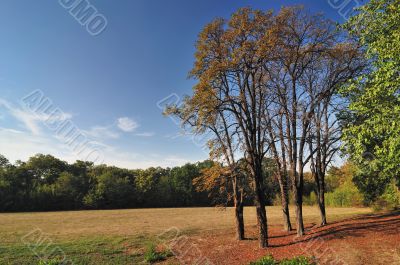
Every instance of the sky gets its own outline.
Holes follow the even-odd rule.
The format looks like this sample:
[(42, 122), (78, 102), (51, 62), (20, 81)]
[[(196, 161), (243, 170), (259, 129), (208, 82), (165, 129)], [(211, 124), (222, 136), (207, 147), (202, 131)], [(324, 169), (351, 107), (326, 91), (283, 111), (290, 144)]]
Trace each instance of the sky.
[[(205, 25), (217, 17), (227, 18), (240, 7), (279, 10), (281, 6), (301, 4), (313, 12), (322, 12), (329, 18), (339, 22), (344, 22), (343, 11), (357, 4), (356, 0), (326, 0), (297, 1), (257, 0), (250, 1), (214, 0), (121, 0), (117, 1), (97, 0), (84, 0), (94, 13), (86, 20), (78, 21), (74, 6), (83, 0), (44, 0), (40, 1), (4, 0), (0, 4), (0, 112), (0, 153), (12, 161), (25, 160), (38, 153), (50, 154), (69, 162), (86, 159), (126, 168), (145, 168), (153, 166), (171, 167), (206, 159), (209, 155), (203, 145), (205, 140), (183, 132), (176, 120), (162, 116), (162, 107), (167, 103), (178, 102), (181, 97), (190, 93), (195, 81), (187, 78), (194, 61), (195, 43), (198, 34)], [(63, 135), (60, 126), (70, 124), (81, 138), (82, 148), (78, 148), (73, 139)], [(47, 111), (43, 111), (44, 106), (48, 106)]]

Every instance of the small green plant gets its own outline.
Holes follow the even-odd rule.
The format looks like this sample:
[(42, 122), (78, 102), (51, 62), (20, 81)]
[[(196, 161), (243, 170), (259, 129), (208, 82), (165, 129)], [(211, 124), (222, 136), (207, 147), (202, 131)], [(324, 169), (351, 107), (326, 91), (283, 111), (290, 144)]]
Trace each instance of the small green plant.
[(154, 243), (150, 243), (147, 247), (144, 256), (145, 261), (150, 264), (165, 260), (167, 258), (173, 256), (173, 254), (170, 250), (166, 250), (162, 252), (158, 252), (156, 249), (156, 245)]
[(37, 265), (58, 265), (65, 264), (61, 261), (56, 259), (52, 259), (50, 260), (45, 260), (47, 261), (41, 260), (37, 263), (39, 264)]
[(288, 260), (284, 260), (279, 263), (281, 265), (314, 265), (315, 263), (316, 262), (312, 262), (309, 258), (303, 257), (299, 257), (292, 259)]
[(255, 262), (251, 262), (250, 265), (273, 265), (277, 264), (277, 263), (272, 256), (268, 256), (266, 257), (265, 257)]
[(315, 261), (314, 263), (311, 259), (304, 257), (299, 257), (292, 259), (286, 259), (281, 261), (277, 261), (271, 256), (267, 256), (255, 262), (250, 263), (250, 265), (315, 265)]

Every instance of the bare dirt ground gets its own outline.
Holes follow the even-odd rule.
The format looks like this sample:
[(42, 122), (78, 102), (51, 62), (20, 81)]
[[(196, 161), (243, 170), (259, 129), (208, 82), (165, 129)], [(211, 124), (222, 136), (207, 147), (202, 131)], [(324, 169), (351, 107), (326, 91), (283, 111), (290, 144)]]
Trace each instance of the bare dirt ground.
[[(198, 247), (194, 256), (198, 257), (199, 253), (214, 264), (225, 264), (238, 265), (247, 264), (264, 256), (272, 255), (277, 260), (299, 256), (315, 257), (317, 264), (357, 265), (368, 264), (374, 264), (396, 265), (400, 264), (400, 212), (381, 214), (370, 214), (334, 222), (324, 227), (319, 227), (314, 223), (308, 223), (306, 234), (303, 238), (297, 238), (294, 231), (289, 234), (283, 232), (281, 227), (276, 225), (270, 226), (270, 248), (261, 251), (258, 246), (256, 226), (247, 227), (247, 240), (238, 243), (234, 238), (234, 233), (222, 231), (206, 235), (191, 237), (192, 243)], [(181, 261), (191, 263), (191, 257), (187, 253)]]

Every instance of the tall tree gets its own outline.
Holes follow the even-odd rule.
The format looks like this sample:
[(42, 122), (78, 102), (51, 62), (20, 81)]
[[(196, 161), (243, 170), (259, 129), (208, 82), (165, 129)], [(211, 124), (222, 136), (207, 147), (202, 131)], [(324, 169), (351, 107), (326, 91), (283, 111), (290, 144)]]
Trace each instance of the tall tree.
[[(210, 133), (208, 144), (210, 151), (210, 158), (217, 162), (213, 167), (206, 169), (200, 177), (196, 178), (194, 182), (198, 187), (200, 191), (208, 190), (214, 191), (213, 185), (220, 186), (216, 189), (227, 196), (227, 201), (231, 196), (234, 202), (237, 237), (238, 240), (243, 240), (245, 236), (243, 210), (243, 188), (241, 184), (240, 175), (236, 153), (239, 146), (238, 131), (238, 126), (235, 121), (231, 118), (227, 112), (221, 109), (221, 103), (220, 99), (214, 98), (209, 98), (213, 95), (195, 94), (192, 98), (187, 97), (184, 102), (180, 105), (169, 106), (166, 110), (166, 114), (170, 115), (174, 115), (181, 119), (183, 127), (188, 127), (196, 134), (201, 134)], [(232, 185), (232, 189), (225, 186), (228, 184)]]
[(371, 201), (384, 192), (384, 187), (395, 178), (400, 186), (400, 79), (400, 0), (372, 0), (361, 8), (357, 15), (350, 19), (347, 26), (365, 49), (367, 58), (371, 61), (372, 65), (371, 71), (363, 76), (359, 81), (350, 85), (346, 92), (350, 100), (349, 112), (345, 116), (344, 130), (346, 146), (346, 150), (352, 160), (357, 164), (361, 171), (355, 179), (358, 186), (363, 191), (370, 195)]
[(326, 225), (325, 196), (325, 177), (328, 167), (334, 158), (339, 149), (341, 137), (341, 131), (337, 117), (342, 110), (346, 108), (346, 100), (340, 96), (338, 92), (340, 88), (344, 86), (348, 80), (353, 80), (361, 75), (365, 68), (366, 62), (362, 57), (362, 52), (357, 44), (345, 36), (344, 32), (338, 31), (338, 36), (333, 47), (327, 49), (313, 60), (305, 71), (301, 84), (308, 90), (313, 101), (317, 101), (313, 110), (313, 115), (311, 119), (310, 134), (308, 138), (309, 152), (311, 155), (310, 163), (311, 171), (316, 183), (316, 190), (321, 217), (321, 225)]
[[(315, 15), (309, 13), (300, 7), (283, 8), (276, 17), (272, 34), (274, 41), (274, 60), (265, 64), (264, 69), (268, 74), (267, 85), (274, 95), (267, 117), (268, 124), (276, 128), (276, 132), (272, 129), (268, 130), (276, 136), (272, 137), (278, 140), (281, 149), (279, 154), (284, 174), (289, 173), (296, 205), (296, 226), (298, 236), (302, 236), (304, 232), (302, 212), (302, 203), (305, 167), (310, 160), (311, 156), (306, 146), (310, 131), (312, 118), (317, 104), (326, 96), (324, 91), (317, 91), (311, 90), (303, 83), (306, 72), (314, 61), (323, 55), (325, 51), (334, 45), (336, 40), (335, 24), (319, 14)], [(273, 147), (273, 152), (277, 153), (278, 149)]]
[[(222, 19), (218, 19), (206, 26), (200, 34), (197, 44), (196, 61), (191, 74), (198, 82), (194, 89), (194, 98), (199, 98), (210, 103), (222, 117), (229, 119), (226, 127), (231, 128), (233, 125), (240, 141), (242, 153), (246, 161), (253, 183), (261, 247), (268, 247), (267, 219), (265, 205), (265, 196), (263, 186), (262, 161), (267, 151), (266, 148), (267, 136), (263, 119), (267, 104), (268, 92), (262, 82), (265, 77), (262, 67), (263, 58), (268, 58), (267, 48), (260, 53), (260, 43), (267, 38), (263, 37), (268, 33), (272, 23), (272, 12), (255, 11), (245, 8), (233, 14), (230, 20), (226, 22)], [(207, 111), (206, 107), (200, 111)]]
[[(279, 148), (279, 142), (282, 143), (285, 141), (283, 127), (283, 122), (281, 113), (277, 113), (271, 114), (273, 108), (268, 108), (265, 117), (266, 122), (266, 126), (270, 137), (270, 141), (268, 144), (270, 148), (272, 156), (275, 162), (277, 179), (279, 184), (280, 192), (280, 196), (282, 209), (284, 230), (288, 231), (288, 232), (292, 230), (292, 227), (290, 219), (289, 205), (289, 201), (290, 181), (288, 171), (288, 167), (285, 148), (284, 144), (280, 144), (281, 151)], [(277, 115), (278, 121), (274, 123), (274, 115)]]

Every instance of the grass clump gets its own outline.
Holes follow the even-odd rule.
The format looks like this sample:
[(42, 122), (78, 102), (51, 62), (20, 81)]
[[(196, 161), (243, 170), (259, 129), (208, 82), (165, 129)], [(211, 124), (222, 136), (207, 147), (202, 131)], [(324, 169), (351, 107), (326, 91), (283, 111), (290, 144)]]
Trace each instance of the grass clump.
[(251, 264), (249, 265), (315, 265), (315, 261), (314, 263), (311, 259), (304, 257), (299, 257), (292, 259), (287, 259), (280, 261), (276, 261), (272, 256), (268, 256), (254, 262), (249, 263)]
[(279, 264), (282, 265), (315, 265), (315, 261), (314, 263), (311, 259), (304, 257), (297, 257), (297, 258), (286, 260), (281, 261)]
[(173, 256), (173, 254), (172, 252), (168, 250), (160, 252), (157, 251), (156, 246), (154, 243), (150, 243), (147, 247), (144, 256), (145, 262), (152, 264), (160, 261), (164, 261), (167, 258)]
[(255, 262), (251, 262), (250, 265), (273, 265), (278, 264), (274, 259), (272, 256), (268, 256), (266, 257), (265, 257)]
[(56, 259), (52, 259), (50, 260), (40, 260), (38, 263), (38, 265), (67, 265), (67, 262)]

